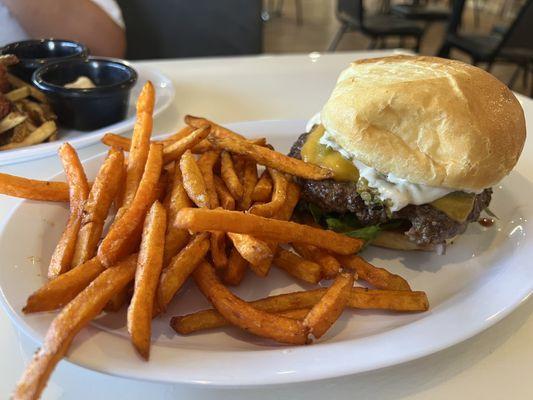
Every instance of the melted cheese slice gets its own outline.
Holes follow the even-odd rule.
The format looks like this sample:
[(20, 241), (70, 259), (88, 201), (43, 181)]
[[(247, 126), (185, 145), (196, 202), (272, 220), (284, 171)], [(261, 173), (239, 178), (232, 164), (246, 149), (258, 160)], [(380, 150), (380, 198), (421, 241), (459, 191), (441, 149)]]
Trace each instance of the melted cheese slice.
[(325, 131), (323, 125), (315, 125), (309, 134), (305, 143), (302, 147), (301, 152), (302, 159), (307, 162), (327, 168), (334, 172), (334, 179), (338, 181), (349, 181), (356, 182), (359, 178), (359, 172), (356, 166), (349, 160), (345, 158), (337, 151), (320, 143), (320, 139), (324, 134)]

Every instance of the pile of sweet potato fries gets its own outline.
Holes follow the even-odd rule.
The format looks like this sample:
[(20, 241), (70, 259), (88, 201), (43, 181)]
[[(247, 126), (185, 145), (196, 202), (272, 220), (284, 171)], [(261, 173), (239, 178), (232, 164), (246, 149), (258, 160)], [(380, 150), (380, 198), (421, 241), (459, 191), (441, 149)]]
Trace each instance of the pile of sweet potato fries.
[[(27, 313), (60, 310), (51, 325), (43, 343), (16, 388), (14, 399), (37, 399), (55, 366), (66, 353), (75, 335), (103, 310), (112, 312), (128, 304), (127, 327), (133, 346), (143, 358), (149, 359), (152, 317), (162, 316), (171, 301), (187, 302), (178, 292), (190, 276), (214, 308), (170, 319), (175, 332), (183, 335), (202, 330), (232, 325), (256, 335), (287, 344), (310, 344), (313, 338), (320, 338), (334, 323), (345, 309), (377, 309), (410, 312), (428, 310), (426, 293), (412, 291), (404, 279), (369, 263), (357, 255), (364, 243), (358, 239), (313, 226), (290, 221), (301, 194), (293, 176), (318, 180), (331, 178), (331, 171), (286, 156), (273, 150), (264, 139), (249, 140), (209, 120), (187, 116), (185, 128), (161, 141), (151, 141), (154, 88), (147, 82), (137, 102), (137, 117), (132, 140), (108, 133), (102, 140), (110, 149), (93, 182), (89, 182), (75, 150), (66, 142), (59, 151), (67, 182), (44, 182), (0, 174), (0, 193), (35, 200), (69, 202), (70, 212), (67, 224), (51, 258), (48, 270), (49, 281), (29, 297), (23, 311)], [(279, 268), (296, 279), (313, 284), (325, 279), (333, 279), (329, 287), (284, 294), (248, 302), (236, 297), (226, 286), (239, 285), (248, 270), (266, 279), (272, 267)], [(354, 280), (364, 281), (371, 288), (354, 286)]]

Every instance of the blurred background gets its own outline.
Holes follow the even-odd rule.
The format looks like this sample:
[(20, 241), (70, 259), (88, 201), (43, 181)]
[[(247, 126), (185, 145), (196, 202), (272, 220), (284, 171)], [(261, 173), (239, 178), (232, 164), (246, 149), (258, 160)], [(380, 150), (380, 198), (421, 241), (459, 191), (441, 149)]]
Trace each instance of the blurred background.
[(59, 37), (81, 41), (89, 46), (93, 55), (105, 55), (135, 59), (198, 57), (268, 53), (302, 53), (336, 51), (352, 51), (382, 48), (400, 48), (426, 55), (437, 55), (463, 60), (487, 69), (516, 91), (529, 96), (533, 96), (533, 0), (194, 0), (58, 0), (0, 0), (0, 46), (9, 42), (34, 37)]

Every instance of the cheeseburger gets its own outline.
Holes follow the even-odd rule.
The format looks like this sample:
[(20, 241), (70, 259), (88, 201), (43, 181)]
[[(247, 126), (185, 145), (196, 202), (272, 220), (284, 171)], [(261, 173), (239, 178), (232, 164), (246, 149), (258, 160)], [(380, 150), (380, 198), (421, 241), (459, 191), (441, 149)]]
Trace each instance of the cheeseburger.
[(446, 243), (465, 230), (468, 224), (479, 219), (481, 212), (489, 206), (493, 186), (508, 174), (516, 164), (523, 147), (526, 135), (524, 113), (517, 99), (505, 85), (484, 70), (460, 62), (432, 57), (396, 56), (356, 61), (341, 73), (333, 92), (321, 111), (309, 121), (306, 132), (293, 145), (290, 155), (330, 169), (334, 172), (334, 179), (319, 181), (301, 179), (303, 206), (311, 212), (317, 221), (331, 228), (370, 240), (375, 244), (396, 249), (444, 251)]

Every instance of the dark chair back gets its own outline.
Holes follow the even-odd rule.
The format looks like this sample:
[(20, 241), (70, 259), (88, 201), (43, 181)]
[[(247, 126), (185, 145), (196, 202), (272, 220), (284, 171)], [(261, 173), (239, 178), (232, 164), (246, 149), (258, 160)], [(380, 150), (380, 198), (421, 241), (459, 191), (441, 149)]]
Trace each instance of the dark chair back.
[(337, 0), (337, 4), (336, 13), (337, 17), (340, 21), (344, 21), (349, 22), (358, 26), (363, 26), (364, 13), (363, 0)]
[(515, 49), (533, 50), (533, 0), (528, 0), (522, 7), (511, 25), (503, 37), (502, 41), (496, 50), (496, 54), (502, 50), (510, 48)]
[(451, 14), (447, 29), (447, 34), (456, 34), (461, 25), (463, 12), (467, 0), (453, 0), (453, 2)]
[(262, 0), (256, 0), (139, 0), (117, 0), (125, 19), (127, 43), (127, 58), (134, 59), (192, 57), (250, 54), (256, 54), (262, 52), (262, 31), (263, 25), (261, 20)]

